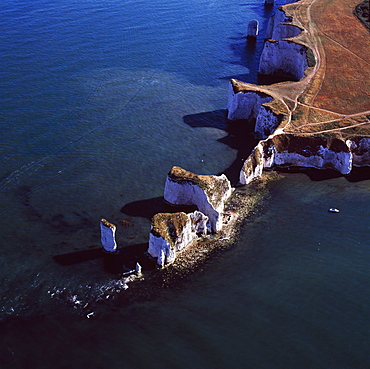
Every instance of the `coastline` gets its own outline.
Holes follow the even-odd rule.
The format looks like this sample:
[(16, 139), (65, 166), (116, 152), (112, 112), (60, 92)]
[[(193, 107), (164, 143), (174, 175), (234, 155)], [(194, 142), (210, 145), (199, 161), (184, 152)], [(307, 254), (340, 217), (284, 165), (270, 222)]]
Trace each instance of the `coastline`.
[[(3, 78), (9, 101), (4, 101), (4, 122), (8, 122), (2, 149), (6, 154), (2, 170), (3, 226), (0, 368), (46, 367), (170, 368), (229, 368), (280, 369), (293, 368), (361, 368), (370, 362), (368, 334), (370, 327), (370, 251), (367, 235), (370, 210), (370, 167), (354, 167), (348, 176), (332, 169), (292, 167), (263, 168), (261, 175), (247, 185), (238, 185), (240, 168), (259, 140), (253, 133), (255, 121), (227, 121), (226, 101), (230, 78), (258, 83), (256, 64), (271, 11), (264, 10), (263, 2), (148, 2), (105, 4), (101, 2), (80, 3), (67, 0), (62, 7), (38, 0), (31, 5), (21, 2), (4, 4), (2, 14), (9, 18), (8, 45), (17, 45), (16, 39), (22, 38), (27, 46), (12, 47), (4, 73), (14, 84), (14, 91)], [(195, 212), (196, 206), (171, 205), (164, 199), (165, 176), (175, 164), (198, 175), (225, 174), (235, 189), (224, 207), (222, 229), (179, 251), (173, 263), (158, 267), (155, 259), (147, 257), (151, 220), (156, 213)], [(108, 232), (116, 224), (116, 243), (105, 253), (99, 237), (99, 219), (107, 219)], [(251, 17), (258, 19), (262, 28), (254, 49), (242, 33)], [(59, 46), (72, 46), (76, 54), (53, 55), (56, 33), (65, 36)], [(39, 42), (48, 42), (50, 54), (40, 59)], [(141, 60), (147, 56), (154, 69), (142, 70)], [(10, 21), (17, 15), (8, 9), (18, 9), (19, 24)], [(50, 76), (64, 82), (62, 86), (51, 83)], [(37, 63), (28, 65), (27, 55), (33, 55)], [(31, 81), (36, 83), (41, 94), (36, 96)], [(79, 32), (71, 32), (71, 16)], [(339, 215), (328, 212), (329, 208), (340, 209)], [(127, 67), (126, 56), (137, 70)], [(173, 72), (161, 70), (166, 62)], [(15, 66), (29, 65), (22, 73)], [(59, 73), (57, 67), (61, 61), (64, 67)], [(52, 22), (58, 14), (61, 22)], [(41, 72), (32, 71), (37, 64)]]
[[(324, 72), (327, 68), (327, 60), (317, 26), (312, 21), (312, 7), (320, 3), (316, 0), (302, 0), (279, 7), (276, 11), (288, 17), (275, 20), (270, 30), (271, 36), (278, 35), (281, 42), (302, 46), (308, 62), (304, 67), (304, 76), (295, 81), (280, 82), (269, 85), (254, 85), (231, 79), (228, 108), (228, 122), (237, 121), (237, 125), (250, 121), (251, 117), (256, 120), (256, 133), (260, 115), (269, 128), (266, 133), (266, 128), (260, 130), (260, 141), (245, 162), (240, 174), (240, 180), (233, 193), (227, 201), (222, 215), (224, 219), (222, 229), (188, 243), (184, 250), (180, 249), (178, 256), (173, 257), (161, 273), (168, 276), (172, 273), (179, 274), (193, 270), (215, 250), (227, 247), (237, 235), (241, 223), (258, 205), (262, 195), (255, 190), (263, 188), (269, 181), (278, 179), (278, 175), (264, 172), (264, 168), (285, 171), (303, 170), (305, 168), (314, 168), (322, 170), (337, 169), (339, 175), (349, 174), (354, 166), (370, 166), (367, 156), (354, 158), (364, 145), (368, 147), (367, 138), (370, 132), (355, 138), (348, 133), (353, 125), (357, 128), (359, 119), (361, 127), (368, 124), (367, 112), (353, 113), (346, 115), (326, 111), (326, 115), (322, 115), (323, 108), (315, 105), (326, 77)], [(303, 132), (300, 130), (311, 125), (313, 120), (316, 128), (319, 124), (317, 117), (327, 119), (328, 114), (337, 118), (329, 121), (333, 128), (324, 131)], [(348, 116), (353, 117), (354, 123), (349, 127), (342, 127), (342, 122), (348, 120)], [(258, 112), (251, 116), (248, 108)], [(208, 176), (190, 174), (195, 178)], [(188, 205), (194, 200), (182, 200)], [(266, 40), (266, 46), (270, 45), (271, 40)], [(180, 178), (180, 183), (189, 180)], [(244, 97), (235, 100), (240, 94)], [(348, 151), (351, 146), (355, 151)], [(169, 234), (167, 229), (163, 234)], [(159, 255), (157, 251), (153, 256)], [(300, 29), (298, 34), (295, 29)], [(360, 140), (366, 140), (365, 144)]]
[(258, 180), (254, 182), (248, 187), (237, 187), (226, 204), (224, 215), (227, 220), (222, 229), (219, 233), (196, 241), (190, 245), (176, 257), (175, 261), (159, 272), (166, 276), (166, 279), (195, 272), (204, 262), (215, 253), (230, 247), (238, 236), (239, 229), (246, 220), (255, 216), (258, 212), (258, 208), (263, 206), (264, 200), (267, 196), (268, 184), (281, 178), (277, 172), (272, 171), (266, 173)]

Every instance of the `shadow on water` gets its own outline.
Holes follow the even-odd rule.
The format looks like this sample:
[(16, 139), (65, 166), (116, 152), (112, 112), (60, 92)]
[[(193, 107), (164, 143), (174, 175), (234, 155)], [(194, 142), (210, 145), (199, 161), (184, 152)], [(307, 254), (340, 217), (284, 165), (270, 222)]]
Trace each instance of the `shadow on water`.
[(339, 172), (335, 170), (331, 169), (321, 169), (293, 167), (288, 167), (286, 168), (280, 168), (276, 169), (277, 172), (284, 173), (302, 173), (306, 175), (313, 181), (321, 181), (344, 177), (347, 181), (352, 182), (358, 182), (366, 180), (370, 180), (370, 167), (353, 167), (351, 173), (347, 175), (343, 175)]
[(148, 242), (138, 244), (126, 246), (120, 249), (119, 249), (117, 253), (104, 253), (104, 267), (106, 271), (113, 273), (120, 273), (124, 272), (128, 270), (134, 270), (137, 262), (139, 263), (143, 269), (147, 271), (155, 269), (156, 265), (156, 262), (146, 254), (148, 247)]
[(369, 180), (370, 178), (370, 167), (366, 166), (367, 167), (353, 167), (350, 175), (345, 176), (348, 181), (351, 182), (359, 182), (365, 180)]
[(248, 73), (244, 74), (227, 75), (219, 78), (222, 80), (237, 79), (245, 82), (252, 83), (257, 83), (257, 75), (259, 60), (263, 47), (263, 40), (258, 39), (248, 38), (244, 35), (239, 33), (236, 36), (228, 38), (230, 39), (229, 46), (233, 54), (233, 61), (224, 61), (229, 64), (238, 66), (242, 66), (248, 69)]
[(171, 205), (164, 200), (164, 197), (158, 197), (154, 198), (136, 201), (126, 204), (121, 208), (121, 212), (125, 214), (130, 216), (141, 217), (151, 220), (155, 214), (160, 213), (179, 212), (181, 211), (187, 213), (197, 210), (197, 206), (177, 206)]
[[(59, 264), (64, 266), (77, 264), (97, 259), (103, 259), (104, 269), (109, 272), (115, 274), (124, 272), (134, 269), (137, 262), (146, 270), (153, 270), (156, 266), (155, 261), (147, 255), (148, 243), (140, 243), (142, 244), (129, 245), (119, 248), (115, 253), (107, 253), (101, 248), (90, 249), (63, 254), (53, 256), (53, 260)], [(187, 213), (198, 209), (196, 206), (174, 206), (165, 202), (163, 196), (155, 198), (137, 201), (127, 204), (122, 207), (121, 212), (127, 215), (137, 217), (143, 217), (151, 220), (154, 215), (158, 213), (172, 212), (177, 212), (181, 211)]]
[(95, 249), (91, 249), (73, 252), (71, 253), (57, 255), (53, 256), (54, 261), (55, 261), (61, 265), (71, 265), (80, 263), (101, 258), (103, 258), (104, 254), (103, 250), (101, 248), (97, 248)]
[(238, 182), (239, 178), (239, 173), (242, 167), (244, 161), (250, 154), (259, 141), (254, 136), (254, 121), (229, 121), (227, 118), (227, 111), (225, 108), (224, 110), (220, 110), (189, 115), (183, 117), (184, 122), (193, 128), (210, 127), (224, 130), (228, 135), (218, 140), (220, 142), (227, 145), (233, 149), (237, 150), (237, 156), (233, 163), (227, 168), (219, 174), (224, 173), (235, 186)]
[(103, 259), (105, 270), (112, 273), (121, 273), (129, 269), (134, 269), (137, 261), (145, 270), (151, 270), (155, 268), (155, 262), (146, 255), (146, 252), (148, 248), (148, 243), (140, 243), (142, 244), (129, 245), (122, 248), (118, 249), (116, 253), (107, 253), (101, 248), (92, 249), (57, 255), (53, 256), (53, 260), (59, 264), (64, 266), (77, 264), (98, 259)]
[[(234, 65), (240, 65), (249, 69), (249, 73), (245, 74), (238, 74), (221, 77), (222, 80), (227, 80), (234, 78), (248, 83), (261, 84), (259, 81), (257, 76), (260, 58), (263, 50), (268, 22), (270, 17), (274, 11), (274, 7), (269, 6), (264, 8), (263, 15), (264, 21), (259, 23), (259, 33), (256, 38), (247, 38), (246, 33), (236, 32), (233, 37), (229, 37), (229, 47), (233, 55), (232, 61), (224, 61), (227, 63)], [(256, 12), (260, 12), (260, 4), (256, 8)], [(247, 23), (253, 19), (248, 19), (245, 25), (245, 31), (246, 29)], [(242, 6), (248, 4), (240, 4)]]

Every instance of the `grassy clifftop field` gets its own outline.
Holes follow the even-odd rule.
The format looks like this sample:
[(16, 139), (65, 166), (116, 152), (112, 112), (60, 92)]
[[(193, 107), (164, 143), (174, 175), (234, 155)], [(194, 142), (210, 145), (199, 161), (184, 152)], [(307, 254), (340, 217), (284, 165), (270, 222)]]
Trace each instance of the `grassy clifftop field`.
[(292, 23), (303, 30), (301, 35), (291, 39), (308, 47), (317, 61), (306, 70), (306, 76), (297, 82), (284, 82), (266, 86), (255, 86), (234, 80), (234, 88), (260, 91), (271, 95), (274, 99), (269, 105), (276, 113), (285, 115), (277, 132), (304, 135), (332, 135), (341, 139), (357, 136), (370, 136), (370, 31), (355, 15), (355, 10), (359, 0), (302, 0), (297, 2), (283, 6), (285, 13), (293, 19)]

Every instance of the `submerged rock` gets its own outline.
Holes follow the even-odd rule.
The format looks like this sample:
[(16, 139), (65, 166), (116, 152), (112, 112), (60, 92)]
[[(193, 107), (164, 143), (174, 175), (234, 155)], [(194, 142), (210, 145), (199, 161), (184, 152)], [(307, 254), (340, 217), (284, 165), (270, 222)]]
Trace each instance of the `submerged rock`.
[(164, 198), (168, 203), (175, 205), (196, 205), (199, 211), (208, 217), (207, 227), (210, 232), (217, 232), (221, 230), (222, 226), (222, 214), (224, 210), (225, 203), (232, 193), (232, 188), (230, 182), (225, 175), (218, 176), (214, 175), (198, 175), (175, 166), (171, 170), (168, 174), (165, 185)]
[(159, 213), (154, 216), (152, 220), (152, 227), (149, 238), (149, 243), (148, 252), (152, 257), (157, 258), (157, 264), (161, 266), (172, 263), (175, 260), (177, 252), (181, 251), (194, 242), (198, 237), (207, 233), (207, 225), (208, 217), (199, 211), (187, 214), (182, 212), (174, 213)]

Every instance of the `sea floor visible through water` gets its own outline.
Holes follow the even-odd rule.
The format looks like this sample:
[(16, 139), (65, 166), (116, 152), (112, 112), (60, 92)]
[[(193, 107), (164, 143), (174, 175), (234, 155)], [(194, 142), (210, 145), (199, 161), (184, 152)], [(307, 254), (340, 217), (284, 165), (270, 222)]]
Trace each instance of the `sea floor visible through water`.
[[(261, 2), (207, 1), (85, 0), (41, 0), (27, 1), (9, 0), (0, 9), (0, 41), (2, 52), (0, 78), (2, 139), (0, 143), (2, 162), (0, 169), (1, 244), (0, 267), (0, 368), (7, 368), (219, 368), (370, 368), (368, 344), (369, 320), (369, 245), (367, 240), (370, 184), (367, 175), (356, 179), (300, 173), (282, 173), (265, 183), (237, 189), (237, 199), (250, 201), (255, 204), (229, 242), (222, 243), (213, 249), (203, 248), (205, 258), (196, 254), (194, 268), (151, 273), (144, 270), (144, 280), (132, 283), (126, 291), (118, 276), (106, 271), (100, 245), (99, 221), (102, 217), (116, 224), (118, 246), (141, 256), (147, 246), (151, 216), (163, 206), (163, 188), (166, 175), (174, 164), (198, 174), (226, 173), (235, 185), (239, 167), (255, 143), (249, 127), (242, 129), (226, 122), (227, 91), (230, 77), (256, 84), (258, 63), (268, 18), (280, 3), (266, 9)], [(245, 35), (247, 22), (258, 18), (261, 28), (256, 43), (247, 42)], [(338, 214), (328, 213), (330, 207), (341, 209)]]

